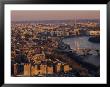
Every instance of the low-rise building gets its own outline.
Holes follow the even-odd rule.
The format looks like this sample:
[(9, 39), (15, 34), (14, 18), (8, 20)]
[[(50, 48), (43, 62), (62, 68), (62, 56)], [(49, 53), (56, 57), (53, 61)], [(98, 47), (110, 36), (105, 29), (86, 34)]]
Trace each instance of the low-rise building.
[(31, 70), (30, 72), (31, 68), (31, 64), (24, 64), (24, 76), (30, 76), (31, 74)]
[(100, 31), (88, 31), (88, 34), (91, 36), (96, 36), (100, 35)]
[(64, 67), (64, 72), (69, 72), (70, 68), (68, 64), (65, 64)]
[(53, 66), (48, 66), (47, 69), (47, 74), (53, 74)]

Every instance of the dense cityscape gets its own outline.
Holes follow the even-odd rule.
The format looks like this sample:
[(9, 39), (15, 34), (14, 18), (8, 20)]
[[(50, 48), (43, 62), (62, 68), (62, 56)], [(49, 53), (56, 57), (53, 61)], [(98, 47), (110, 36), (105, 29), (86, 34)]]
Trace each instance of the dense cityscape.
[[(69, 38), (76, 38), (85, 37), (89, 38), (87, 40), (89, 43), (96, 44), (100, 47), (100, 21), (95, 19), (75, 20), (76, 19), (72, 20), (54, 20), (34, 21), (12, 21), (11, 28), (11, 76), (37, 77), (96, 77), (100, 76), (100, 48), (96, 48), (92, 47), (88, 48), (84, 47), (80, 47), (81, 43), (76, 40), (73, 45), (76, 47), (72, 48), (71, 48), (70, 44), (64, 42)], [(91, 59), (89, 62), (85, 60), (90, 58), (87, 57), (91, 57), (92, 59), (96, 57), (99, 59), (93, 63), (92, 63)], [(99, 64), (96, 64), (98, 60)]]

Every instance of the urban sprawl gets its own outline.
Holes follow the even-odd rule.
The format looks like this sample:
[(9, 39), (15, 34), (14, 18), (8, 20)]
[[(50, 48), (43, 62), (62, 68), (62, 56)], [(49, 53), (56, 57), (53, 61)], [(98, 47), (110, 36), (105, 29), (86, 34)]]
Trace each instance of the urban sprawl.
[[(38, 77), (75, 77), (75, 76), (79, 77), (88, 76), (88, 77), (93, 76), (100, 76), (99, 67), (98, 68), (94, 66), (92, 66), (96, 68), (92, 69), (91, 70), (92, 65), (86, 64), (86, 65), (91, 67), (88, 68), (83, 65), (85, 64), (79, 62), (75, 59), (73, 58), (81, 57), (85, 57), (86, 59), (86, 55), (90, 55), (89, 51), (87, 51), (92, 49), (81, 49), (77, 48), (75, 49), (71, 49), (69, 45), (65, 44), (62, 40), (65, 38), (73, 37), (86, 36), (100, 38), (100, 27), (99, 22), (94, 21), (90, 21), (82, 22), (84, 21), (78, 22), (74, 21), (76, 20), (71, 20), (70, 22), (66, 23), (47, 23), (27, 22), (12, 22), (11, 27), (11, 75), (18, 77), (16, 76), (33, 77), (31, 76)], [(95, 49), (97, 50), (97, 56), (99, 56), (99, 50)], [(82, 56), (81, 54), (80, 56), (80, 52), (83, 52)], [(95, 70), (95, 71), (93, 74), (92, 72)]]

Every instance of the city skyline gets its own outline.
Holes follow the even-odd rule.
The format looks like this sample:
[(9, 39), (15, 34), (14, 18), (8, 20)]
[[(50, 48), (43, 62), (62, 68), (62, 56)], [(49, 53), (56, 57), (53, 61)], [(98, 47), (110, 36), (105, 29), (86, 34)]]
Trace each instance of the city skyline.
[(53, 10), (55, 11), (51, 10), (41, 10), (43, 11), (39, 10), (40, 11), (36, 10), (14, 10), (12, 11), (11, 12), (11, 20), (14, 21), (28, 21), (43, 20), (61, 20), (76, 19), (74, 18), (81, 19), (100, 19), (100, 11), (98, 10)]

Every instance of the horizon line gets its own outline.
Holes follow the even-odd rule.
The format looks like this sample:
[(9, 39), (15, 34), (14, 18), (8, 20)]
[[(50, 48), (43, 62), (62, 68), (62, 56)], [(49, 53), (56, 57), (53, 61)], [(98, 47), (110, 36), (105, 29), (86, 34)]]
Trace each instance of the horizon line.
[[(47, 19), (41, 20), (43, 19), (39, 20), (10, 20), (13, 21), (49, 21), (54, 20), (52, 21), (63, 20), (76, 20), (74, 19)], [(100, 20), (100, 18), (79, 18), (81, 19), (76, 19), (79, 20)]]

